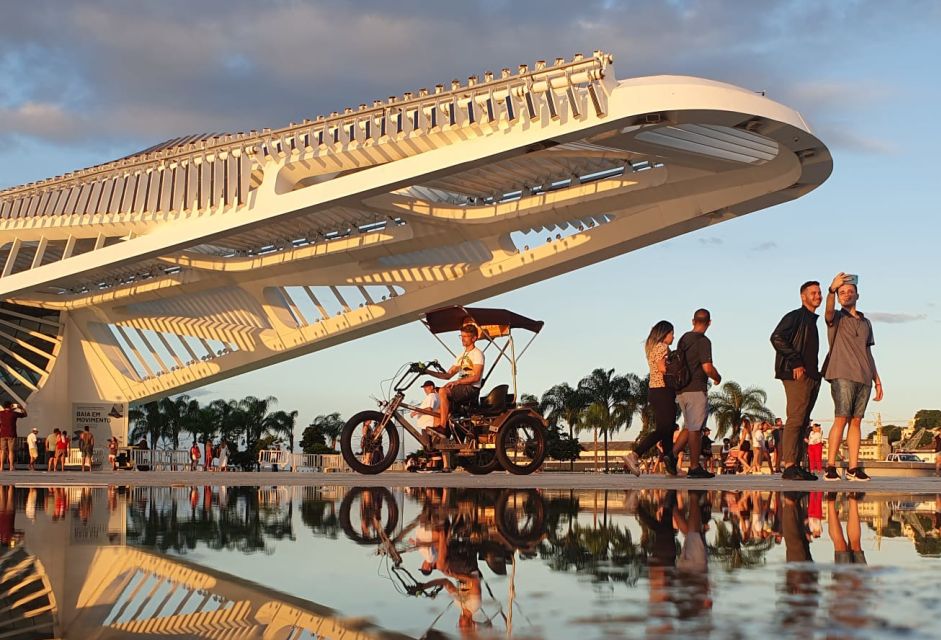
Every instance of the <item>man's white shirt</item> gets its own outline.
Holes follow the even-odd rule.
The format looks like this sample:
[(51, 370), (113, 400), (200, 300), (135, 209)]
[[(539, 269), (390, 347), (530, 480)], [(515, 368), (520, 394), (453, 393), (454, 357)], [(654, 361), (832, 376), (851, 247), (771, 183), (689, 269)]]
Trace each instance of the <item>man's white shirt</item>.
[[(429, 409), (433, 411), (437, 411), (439, 407), (439, 398), (437, 393), (427, 393), (419, 406), (423, 409)], [(431, 415), (419, 414), (417, 420), (419, 428), (430, 428), (434, 426), (434, 416)]]
[(38, 448), (37, 436), (34, 432), (30, 432), (26, 438), (27, 442), (28, 448), (33, 449)]
[[(459, 355), (454, 363), (460, 370), (460, 379), (473, 374), (473, 367), (478, 365), (483, 367), (485, 361), (483, 353), (479, 348), (474, 347)], [(473, 386), (479, 389), (481, 385), (481, 381), (477, 381)]]

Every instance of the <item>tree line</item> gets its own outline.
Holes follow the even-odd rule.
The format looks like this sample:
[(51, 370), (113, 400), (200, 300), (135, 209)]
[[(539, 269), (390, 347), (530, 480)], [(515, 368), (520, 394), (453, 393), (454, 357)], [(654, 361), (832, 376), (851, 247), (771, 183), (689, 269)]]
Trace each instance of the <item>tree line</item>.
[[(614, 369), (596, 368), (574, 386), (562, 382), (547, 390), (538, 401), (539, 408), (552, 426), (566, 425), (569, 439), (574, 440), (577, 434), (589, 432), (593, 435), (594, 451), (598, 452), (598, 437), (603, 439), (604, 467), (608, 471), (608, 448), (609, 436), (631, 427), (635, 416), (641, 421), (641, 437), (654, 428), (653, 406), (648, 402), (649, 376), (641, 377), (633, 373), (617, 374)], [(774, 420), (774, 413), (767, 408), (767, 393), (759, 387), (744, 387), (733, 381), (728, 381), (709, 394), (710, 413), (716, 424), (716, 438), (724, 438), (727, 433), (734, 442), (738, 437), (743, 418), (753, 421)]]
[(185, 394), (133, 406), (129, 412), (131, 442), (147, 441), (152, 449), (163, 448), (180, 449), (181, 436), (189, 435), (191, 442), (201, 442), (225, 440), (229, 446), (231, 464), (246, 468), (254, 465), (259, 451), (277, 444), (287, 444), (292, 452), (295, 444), (294, 432), (298, 411), (275, 410), (278, 400), (273, 396), (262, 398), (247, 396), (238, 400), (215, 400), (205, 405)]

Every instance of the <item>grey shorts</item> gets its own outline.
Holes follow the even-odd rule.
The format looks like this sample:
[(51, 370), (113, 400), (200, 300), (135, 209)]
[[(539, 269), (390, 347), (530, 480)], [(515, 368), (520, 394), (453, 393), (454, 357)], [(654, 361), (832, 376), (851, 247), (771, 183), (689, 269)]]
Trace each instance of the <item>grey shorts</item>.
[(684, 421), (684, 426), (688, 431), (697, 432), (701, 430), (705, 425), (708, 418), (708, 408), (707, 393), (699, 391), (679, 393), (676, 398), (682, 413)]
[(834, 405), (835, 417), (862, 418), (868, 404), (872, 388), (872, 383), (866, 384), (844, 379), (835, 379), (830, 381), (831, 387), (831, 393)]

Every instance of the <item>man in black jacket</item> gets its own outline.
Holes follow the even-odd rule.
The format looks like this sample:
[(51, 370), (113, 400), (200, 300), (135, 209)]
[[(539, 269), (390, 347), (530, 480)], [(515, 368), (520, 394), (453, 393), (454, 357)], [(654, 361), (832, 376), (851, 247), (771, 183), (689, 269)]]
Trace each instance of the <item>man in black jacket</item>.
[(815, 312), (822, 302), (822, 294), (819, 282), (809, 280), (800, 287), (801, 307), (786, 314), (778, 324), (771, 336), (771, 342), (776, 352), (775, 365), (775, 377), (783, 381), (787, 402), (787, 420), (784, 426), (780, 457), (783, 470), (782, 478), (786, 480), (818, 480), (817, 476), (802, 468), (799, 463), (803, 460), (803, 444), (811, 413), (816, 401), (820, 385), (820, 375), (818, 364), (819, 338), (816, 323), (818, 316)]

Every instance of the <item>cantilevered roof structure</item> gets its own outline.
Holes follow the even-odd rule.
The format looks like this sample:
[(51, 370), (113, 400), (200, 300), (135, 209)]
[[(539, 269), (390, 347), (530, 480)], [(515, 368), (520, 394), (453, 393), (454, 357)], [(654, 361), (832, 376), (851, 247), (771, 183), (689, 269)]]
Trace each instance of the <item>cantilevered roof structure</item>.
[(0, 191), (0, 395), (24, 401), (139, 401), (175, 393), (418, 319), (420, 313), (450, 304), (467, 304), (682, 234), (800, 197), (820, 185), (833, 169), (830, 153), (797, 112), (756, 92), (700, 78), (661, 75), (616, 81), (611, 56), (599, 51), (439, 85), (272, 130), (181, 137), (110, 163)]

